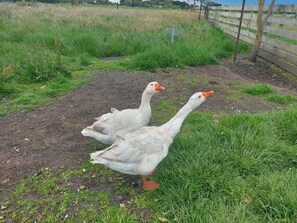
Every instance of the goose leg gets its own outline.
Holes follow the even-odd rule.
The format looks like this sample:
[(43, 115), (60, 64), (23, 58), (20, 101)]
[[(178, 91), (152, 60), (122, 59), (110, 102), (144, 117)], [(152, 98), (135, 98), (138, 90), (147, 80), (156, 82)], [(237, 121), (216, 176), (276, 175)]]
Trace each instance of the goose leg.
[(146, 178), (146, 176), (142, 176), (143, 186), (141, 187), (145, 190), (154, 190), (158, 188), (159, 186), (159, 184), (155, 181), (148, 181)]
[(156, 172), (157, 168), (155, 168), (152, 172), (147, 175), (147, 176), (151, 176)]

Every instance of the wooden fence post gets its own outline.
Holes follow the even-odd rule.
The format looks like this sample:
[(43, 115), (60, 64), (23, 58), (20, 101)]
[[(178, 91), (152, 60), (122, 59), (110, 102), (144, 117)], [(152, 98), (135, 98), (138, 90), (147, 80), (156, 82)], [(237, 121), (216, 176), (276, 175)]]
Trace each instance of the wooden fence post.
[(208, 20), (209, 16), (209, 7), (207, 4), (205, 7), (204, 19)]
[(241, 28), (243, 16), (245, 4), (245, 0), (243, 0), (242, 5), (240, 20), (239, 24), (237, 37), (235, 49), (234, 56), (233, 60), (235, 61), (236, 59), (238, 48), (239, 41)]

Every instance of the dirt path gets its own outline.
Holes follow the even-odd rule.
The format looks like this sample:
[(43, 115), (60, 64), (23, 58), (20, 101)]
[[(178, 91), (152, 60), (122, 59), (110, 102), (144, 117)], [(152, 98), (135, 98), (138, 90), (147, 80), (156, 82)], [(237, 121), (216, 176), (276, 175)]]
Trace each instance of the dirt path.
[[(112, 106), (118, 109), (138, 107), (142, 91), (149, 81), (158, 81), (168, 89), (151, 99), (156, 106), (160, 101), (175, 97), (178, 108), (196, 91), (213, 90), (217, 93), (212, 99), (202, 105), (198, 110), (215, 112), (251, 112), (272, 110), (281, 106), (258, 99), (256, 104), (253, 97), (242, 97), (238, 100), (227, 100), (231, 88), (235, 88), (240, 83), (262, 82), (272, 84), (276, 91), (297, 94), (296, 86), (288, 79), (279, 73), (274, 72), (265, 64), (252, 65), (245, 62), (234, 64), (227, 60), (222, 60), (221, 65), (215, 65), (184, 69), (161, 69), (160, 71), (144, 73), (120, 72), (101, 72), (92, 77), (88, 84), (63, 97), (57, 99), (54, 104), (47, 106), (41, 106), (33, 112), (23, 113), (16, 113), (0, 118), (0, 197), (5, 199), (14, 189), (13, 185), (20, 180), (39, 171), (40, 169), (48, 167), (53, 169), (61, 167), (72, 168), (79, 166), (82, 161), (88, 159), (90, 151), (89, 139), (81, 135), (80, 131), (87, 125), (93, 122), (93, 118), (109, 111)], [(154, 124), (159, 124), (156, 120)]]

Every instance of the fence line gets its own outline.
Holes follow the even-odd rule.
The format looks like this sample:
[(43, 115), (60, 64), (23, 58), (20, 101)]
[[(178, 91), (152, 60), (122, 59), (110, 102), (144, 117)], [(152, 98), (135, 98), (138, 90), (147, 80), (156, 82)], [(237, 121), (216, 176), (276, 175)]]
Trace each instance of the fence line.
[[(295, 5), (276, 5), (274, 9), (274, 14), (269, 19), (264, 30), (264, 34), (259, 52), (259, 56), (272, 62), (288, 71), (297, 75), (297, 4)], [(209, 11), (209, 20), (216, 26), (232, 37), (236, 38), (238, 30), (241, 6), (217, 6), (211, 8)], [(255, 37), (256, 30), (257, 8), (256, 6), (246, 6), (244, 12), (240, 37), (241, 40), (249, 44), (253, 44)], [(268, 6), (264, 6), (264, 12), (263, 19), (268, 10)]]

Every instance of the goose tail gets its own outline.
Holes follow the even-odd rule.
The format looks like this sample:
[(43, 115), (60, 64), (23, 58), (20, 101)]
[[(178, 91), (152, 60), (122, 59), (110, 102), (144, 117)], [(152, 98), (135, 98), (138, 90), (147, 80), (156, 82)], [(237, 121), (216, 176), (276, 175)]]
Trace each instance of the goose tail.
[(106, 164), (106, 160), (104, 158), (100, 157), (100, 156), (103, 151), (98, 151), (90, 154), (91, 162), (91, 163), (96, 164)]
[(91, 137), (102, 143), (108, 145), (110, 145), (115, 141), (114, 137), (110, 136), (111, 135), (106, 135), (98, 132), (89, 127), (84, 128), (81, 132), (81, 133), (84, 137), (85, 136)]

